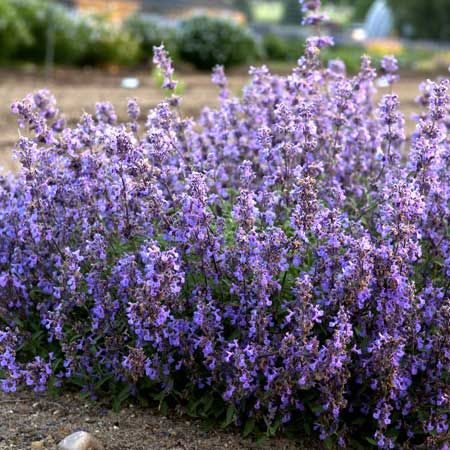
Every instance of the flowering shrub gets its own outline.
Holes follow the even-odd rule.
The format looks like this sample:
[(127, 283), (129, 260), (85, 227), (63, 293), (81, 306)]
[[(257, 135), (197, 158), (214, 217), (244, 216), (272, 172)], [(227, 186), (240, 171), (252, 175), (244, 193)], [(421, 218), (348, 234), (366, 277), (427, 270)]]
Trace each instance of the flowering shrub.
[[(24, 385), (40, 392), (54, 385), (75, 384), (92, 393), (112, 393), (120, 400), (131, 394), (183, 403), (190, 413), (244, 426), (246, 433), (265, 428), (271, 435), (280, 428), (315, 433), (328, 443), (355, 446), (356, 435), (362, 439), (362, 447), (448, 449), (450, 394), (450, 184), (449, 97), (447, 80), (423, 83), (418, 101), (423, 106), (414, 135), (406, 142), (398, 96), (386, 93), (377, 107), (374, 102), (376, 72), (364, 57), (358, 75), (347, 79), (338, 60), (322, 69), (319, 54), (330, 38), (309, 38), (304, 54), (289, 77), (273, 76), (266, 67), (250, 69), (251, 80), (238, 99), (230, 93), (222, 68), (215, 68), (212, 81), (220, 88), (220, 106), (216, 109), (205, 108), (197, 120), (181, 116), (178, 97), (173, 96), (149, 112), (144, 127), (137, 102), (128, 101), (129, 121), (120, 124), (111, 103), (97, 104), (95, 116), (84, 114), (76, 125), (66, 125), (50, 93), (41, 90), (12, 105), (23, 132), (16, 149), (23, 168), (17, 176), (0, 180), (0, 387), (9, 393)], [(155, 62), (165, 74), (164, 88), (174, 91), (176, 84), (169, 56), (162, 47), (155, 49)], [(385, 58), (382, 64), (383, 75), (391, 86), (397, 80), (395, 58)], [(319, 20), (314, 9), (308, 21)]]

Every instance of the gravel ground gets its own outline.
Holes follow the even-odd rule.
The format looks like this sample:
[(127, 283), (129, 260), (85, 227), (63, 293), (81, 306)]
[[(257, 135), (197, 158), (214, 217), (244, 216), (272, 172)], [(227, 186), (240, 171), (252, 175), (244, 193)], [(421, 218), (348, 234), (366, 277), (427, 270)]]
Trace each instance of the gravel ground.
[(46, 395), (40, 396), (27, 392), (12, 395), (0, 394), (0, 450), (13, 449), (21, 450), (30, 449), (56, 449), (57, 443), (66, 436), (76, 431), (83, 430), (91, 433), (101, 441), (107, 450), (219, 450), (227, 449), (234, 450), (243, 449), (306, 450), (319, 449), (318, 445), (306, 445), (283, 439), (268, 440), (258, 445), (252, 441), (241, 438), (238, 434), (219, 430), (205, 431), (202, 423), (185, 417), (174, 417), (173, 413), (167, 418), (160, 415), (155, 410), (139, 408), (131, 405), (116, 413), (98, 403), (92, 403), (74, 394), (65, 394), (56, 398)]

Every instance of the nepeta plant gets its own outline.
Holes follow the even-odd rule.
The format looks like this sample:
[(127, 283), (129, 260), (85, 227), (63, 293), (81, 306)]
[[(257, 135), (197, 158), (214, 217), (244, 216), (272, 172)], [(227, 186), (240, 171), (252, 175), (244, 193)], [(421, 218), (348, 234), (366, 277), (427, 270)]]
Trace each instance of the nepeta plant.
[[(223, 417), (226, 423), (245, 424), (246, 431), (265, 426), (271, 434), (281, 427), (316, 433), (320, 438), (341, 446), (354, 445), (356, 435), (381, 448), (448, 448), (450, 396), (450, 125), (448, 79), (424, 82), (418, 102), (423, 106), (414, 135), (407, 141), (395, 88), (376, 105), (374, 101), (376, 72), (366, 56), (356, 77), (346, 77), (344, 65), (334, 62), (327, 68), (320, 66), (320, 49), (332, 43), (328, 37), (309, 38), (305, 52), (289, 77), (273, 76), (266, 67), (250, 68), (251, 79), (239, 98), (231, 94), (222, 68), (214, 70), (213, 80), (220, 90), (220, 106), (216, 109), (205, 108), (197, 119), (182, 117), (176, 96), (150, 110), (143, 127), (138, 103), (130, 99), (128, 122), (120, 124), (111, 103), (97, 104), (95, 116), (84, 114), (76, 125), (67, 127), (49, 91), (39, 91), (12, 105), (23, 133), (15, 150), (23, 168), (17, 176), (0, 180), (0, 376), (2, 389), (8, 393), (27, 385), (36, 391), (74, 383), (91, 393), (116, 391), (174, 399), (203, 416)], [(162, 47), (154, 52), (169, 91), (175, 88), (171, 61)], [(397, 79), (395, 59), (389, 58), (382, 62), (383, 74), (392, 86)], [(307, 22), (319, 22), (318, 2), (307, 2)]]

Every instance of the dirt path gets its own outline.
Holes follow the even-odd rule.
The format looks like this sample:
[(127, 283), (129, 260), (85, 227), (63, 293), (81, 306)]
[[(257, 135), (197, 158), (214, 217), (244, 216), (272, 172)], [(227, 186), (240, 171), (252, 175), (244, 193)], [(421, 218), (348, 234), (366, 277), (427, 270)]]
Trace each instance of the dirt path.
[(116, 413), (97, 403), (92, 403), (76, 395), (70, 394), (55, 398), (27, 393), (8, 395), (0, 393), (0, 449), (26, 450), (32, 448), (39, 449), (56, 449), (57, 443), (67, 435), (79, 430), (88, 431), (98, 438), (108, 450), (221, 450), (225, 449), (236, 450), (242, 449), (307, 450), (317, 449), (317, 446), (306, 446), (282, 439), (271, 440), (259, 445), (230, 432), (224, 432), (220, 430), (205, 431), (200, 422), (184, 417), (162, 417), (157, 411), (129, 406)]

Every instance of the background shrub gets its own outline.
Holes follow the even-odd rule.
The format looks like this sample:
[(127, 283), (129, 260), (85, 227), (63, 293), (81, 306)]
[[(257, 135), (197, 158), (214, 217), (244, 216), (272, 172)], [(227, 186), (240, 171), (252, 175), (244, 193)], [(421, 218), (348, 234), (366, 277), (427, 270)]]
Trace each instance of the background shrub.
[(43, 0), (12, 0), (11, 3), (17, 14), (26, 24), (30, 38), (17, 47), (15, 57), (20, 60), (41, 63), (44, 61), (46, 53), (47, 32), (51, 26), (54, 34), (54, 59), (56, 63), (63, 64), (77, 64), (81, 58), (86, 49), (88, 44), (82, 23), (82, 18), (61, 5), (57, 5)]
[(359, 70), (361, 61), (361, 56), (363, 52), (362, 48), (358, 46), (353, 46), (340, 46), (328, 48), (323, 51), (321, 55), (322, 59), (326, 62), (331, 60), (338, 59), (345, 63), (348, 73), (355, 73)]
[(0, 0), (0, 60), (10, 59), (17, 51), (17, 48), (21, 45), (25, 45), (31, 41), (31, 36), (25, 20), (20, 16), (9, 0)]
[(139, 42), (126, 31), (108, 22), (105, 18), (94, 16), (81, 15), (63, 6), (43, 0), (9, 0), (5, 3), (14, 13), (17, 26), (24, 24), (26, 39), (18, 39), (12, 55), (16, 60), (43, 63), (46, 55), (46, 46), (49, 27), (54, 31), (54, 60), (57, 64), (76, 65), (132, 64), (138, 60)]
[(304, 42), (298, 39), (286, 39), (274, 34), (270, 33), (264, 36), (263, 43), (265, 55), (269, 60), (280, 61), (294, 61), (298, 59), (303, 52)]
[(87, 41), (85, 50), (80, 60), (80, 65), (106, 65), (110, 64), (119, 65), (126, 65), (135, 64), (139, 59), (140, 49), (138, 40), (132, 36), (129, 32), (99, 16), (86, 17), (82, 23), (83, 33)]
[(435, 39), (445, 41), (450, 40), (450, 0), (389, 0), (389, 3), (392, 8), (397, 25), (401, 33), (409, 37), (425, 39)]
[(138, 42), (140, 47), (139, 52), (139, 59), (146, 62), (152, 59), (153, 51), (153, 47), (158, 46), (164, 43), (165, 48), (169, 51), (172, 57), (176, 59), (178, 53), (177, 38), (177, 33), (176, 28), (167, 24), (162, 24), (160, 19), (149, 15), (135, 14), (128, 18), (124, 25), (124, 29)]
[(373, 3), (373, 0), (355, 0), (352, 4), (354, 8), (354, 18), (355, 20), (364, 21), (368, 12), (370, 8)]
[(300, 7), (299, 9), (299, 2), (296, 0), (284, 0), (284, 11), (283, 22), (287, 24), (296, 25), (300, 26), (303, 17), (302, 12)]
[(205, 16), (199, 16), (183, 21), (180, 28), (179, 43), (179, 54), (182, 59), (192, 64), (197, 68), (203, 70), (207, 70), (219, 64), (228, 67), (247, 63), (256, 59), (261, 56), (261, 48), (257, 41), (248, 28), (239, 25), (231, 21), (219, 18), (213, 18)]

